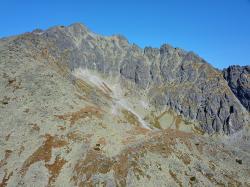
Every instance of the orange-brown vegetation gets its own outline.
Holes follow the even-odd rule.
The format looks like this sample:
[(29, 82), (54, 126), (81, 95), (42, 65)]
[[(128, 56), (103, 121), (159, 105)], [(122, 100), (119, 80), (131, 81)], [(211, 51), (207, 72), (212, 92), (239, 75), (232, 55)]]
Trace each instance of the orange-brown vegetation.
[(112, 90), (103, 82), (101, 87), (104, 91), (106, 94), (111, 94), (112, 92)]
[(127, 110), (122, 110), (122, 112), (126, 121), (124, 122), (127, 122), (135, 127), (140, 127), (140, 123), (137, 116), (135, 115), (131, 112)]
[(90, 137), (94, 135), (90, 134), (83, 134), (77, 131), (72, 131), (74, 132), (70, 132), (66, 135), (69, 140), (76, 142), (79, 141), (77, 142), (82, 142), (89, 143), (90, 141)]
[[(185, 144), (192, 135), (190, 133), (186, 133), (179, 131), (168, 129), (161, 133), (155, 133), (152, 138), (136, 145), (125, 149), (118, 155), (112, 158), (106, 157), (100, 150), (90, 149), (84, 157), (83, 159), (78, 160), (78, 161), (74, 168), (74, 174), (71, 180), (75, 185), (84, 186), (94, 186), (95, 184), (92, 179), (93, 175), (98, 173), (105, 174), (113, 170), (115, 181), (117, 186), (126, 186), (126, 180), (128, 172), (131, 169), (135, 174), (137, 178), (144, 176), (150, 179), (150, 176), (146, 175), (141, 167), (138, 162), (141, 157), (149, 151), (154, 152), (166, 157), (175, 151), (174, 145), (178, 142), (175, 140), (179, 139)], [(179, 154), (180, 158), (182, 159), (184, 163), (189, 164), (190, 162), (188, 155), (183, 155)]]
[(10, 178), (13, 174), (13, 172), (10, 172), (8, 175), (7, 169), (3, 172), (5, 172), (4, 176), (2, 180), (2, 182), (0, 182), (0, 187), (6, 187), (7, 185), (7, 183)]
[(49, 162), (51, 160), (52, 154), (52, 149), (54, 148), (58, 148), (63, 147), (68, 144), (65, 140), (61, 140), (57, 138), (47, 134), (46, 136), (45, 134), (45, 140), (41, 146), (30, 156), (26, 159), (22, 166), (21, 171), (21, 175), (24, 176), (31, 165), (39, 161)]
[(0, 161), (0, 168), (5, 165), (7, 164), (7, 160), (10, 156), (12, 152), (11, 150), (5, 150), (5, 154), (4, 159)]
[(169, 170), (169, 173), (170, 175), (177, 184), (181, 187), (183, 186), (182, 183), (177, 177), (176, 173), (172, 172), (174, 171)]
[(60, 118), (58, 119), (66, 120), (70, 122), (70, 126), (71, 125), (75, 124), (78, 120), (83, 119), (87, 117), (91, 118), (94, 117), (101, 118), (101, 117), (103, 113), (103, 111), (99, 108), (92, 106), (88, 106), (83, 108), (78, 111), (74, 112), (70, 112), (63, 115), (56, 115), (56, 117)]
[(104, 84), (101, 88), (95, 87), (94, 87), (83, 80), (79, 79), (75, 79), (73, 83), (80, 92), (85, 94), (85, 97), (89, 100), (91, 100), (91, 95), (93, 95), (93, 93), (100, 99), (105, 100), (103, 101), (108, 100), (108, 101), (112, 99), (113, 98), (109, 95), (111, 94), (110, 90), (112, 90), (106, 85), (105, 87)]
[(128, 134), (135, 135), (141, 134), (145, 135), (149, 133), (150, 131), (150, 130), (139, 126), (139, 128), (137, 125), (135, 128), (134, 126), (131, 130), (127, 131)]
[(51, 186), (55, 181), (58, 176), (59, 175), (62, 168), (67, 161), (62, 158), (59, 157), (61, 156), (57, 156), (54, 163), (52, 164), (45, 164), (45, 166), (49, 171), (50, 175), (49, 179), (48, 186)]

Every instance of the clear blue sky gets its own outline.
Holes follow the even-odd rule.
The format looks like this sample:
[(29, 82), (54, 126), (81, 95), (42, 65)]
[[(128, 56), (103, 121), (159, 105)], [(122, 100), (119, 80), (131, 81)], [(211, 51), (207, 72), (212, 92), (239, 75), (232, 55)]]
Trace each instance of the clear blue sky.
[(162, 43), (170, 43), (171, 45), (193, 51), (218, 68), (223, 68), (233, 64), (246, 65), (250, 65), (250, 0), (124, 0), (122, 1), (116, 0), (34, 0), (1, 0), (0, 5), (1, 9), (0, 14), (0, 37), (18, 34), (38, 28), (44, 29), (56, 25), (68, 25), (75, 22), (82, 22), (94, 32), (102, 35), (123, 34), (131, 43), (135, 43), (142, 47), (147, 46), (159, 47)]

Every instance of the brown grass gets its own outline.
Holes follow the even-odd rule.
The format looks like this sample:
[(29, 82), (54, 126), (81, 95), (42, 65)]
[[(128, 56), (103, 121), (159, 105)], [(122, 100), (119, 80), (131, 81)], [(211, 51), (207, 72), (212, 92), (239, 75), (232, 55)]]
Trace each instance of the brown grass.
[(102, 81), (102, 86), (101, 87), (104, 91), (104, 92), (108, 94), (112, 94), (112, 90), (103, 82)]
[(122, 112), (125, 118), (126, 122), (127, 122), (135, 127), (140, 127), (140, 123), (137, 116), (136, 116), (131, 112), (127, 110), (122, 110)]
[(0, 187), (6, 187), (7, 185), (7, 183), (10, 178), (13, 174), (13, 172), (10, 172), (8, 175), (7, 170), (4, 171), (5, 173), (3, 178), (1, 183), (0, 181)]
[(177, 176), (173, 171), (169, 170), (169, 173), (170, 175), (179, 186), (182, 187), (183, 186), (181, 181), (177, 178)]
[[(96, 173), (102, 173), (104, 174), (112, 170), (114, 170), (115, 176), (114, 176), (116, 180), (117, 186), (126, 186), (126, 175), (127, 177), (129, 163), (128, 162), (128, 157), (127, 153), (122, 154), (117, 158), (118, 160), (108, 158), (98, 153), (97, 153), (95, 157), (95, 161), (97, 165), (97, 167), (95, 167), (96, 165), (94, 167), (90, 165), (91, 170), (90, 168), (91, 174), (87, 172), (87, 179)], [(87, 157), (87, 159), (89, 158), (93, 158), (94, 155), (90, 154), (91, 157)]]
[(72, 131), (74, 132), (70, 132), (66, 135), (69, 140), (76, 142), (80, 142), (89, 143), (90, 141), (90, 137), (94, 135), (90, 134), (82, 134), (76, 131)]
[(143, 134), (144, 135), (148, 134), (150, 131), (150, 130), (145, 128), (136, 126), (137, 127), (132, 128), (131, 130), (127, 131), (128, 134), (133, 135)]
[(90, 95), (93, 90), (93, 87), (88, 84), (84, 81), (80, 79), (75, 79), (77, 80), (74, 80), (73, 84), (74, 82), (74, 84), (79, 90), (80, 91), (86, 94), (86, 95)]
[(71, 126), (72, 125), (75, 124), (78, 120), (83, 119), (87, 117), (91, 118), (94, 117), (101, 118), (103, 113), (103, 111), (99, 108), (92, 106), (88, 106), (86, 107), (79, 110), (79, 111), (67, 113), (63, 115), (56, 115), (56, 117), (60, 118), (58, 119), (69, 121)]
[(182, 161), (185, 165), (189, 165), (191, 163), (191, 159), (189, 155), (185, 153), (176, 153), (176, 155), (181, 161), (182, 159)]
[(205, 133), (205, 132), (201, 130), (203, 129), (201, 129), (196, 126), (195, 125), (192, 129), (194, 133), (201, 135), (204, 135)]
[[(3, 178), (1, 183), (0, 181), (0, 187), (4, 187), (7, 186), (7, 183), (10, 178), (13, 174), (13, 172), (10, 172), (8, 175), (7, 170), (6, 168), (4, 171), (5, 173)], [(7, 164), (7, 160), (10, 156), (13, 151), (9, 150), (5, 150), (5, 154), (4, 159), (0, 161), (0, 168), (1, 168)]]
[[(138, 144), (132, 147), (129, 147), (125, 149), (118, 155), (113, 158), (106, 157), (101, 150), (90, 149), (84, 158), (79, 160), (78, 161), (74, 168), (74, 174), (71, 180), (75, 185), (82, 186), (94, 186), (96, 185), (92, 179), (93, 175), (100, 173), (105, 174), (113, 170), (115, 181), (117, 186), (126, 186), (127, 182), (126, 183), (127, 174), (131, 168), (135, 175), (139, 179), (141, 175), (150, 179), (150, 176), (145, 174), (142, 167), (139, 164), (139, 159), (148, 151), (158, 153), (165, 157), (176, 151), (175, 150), (174, 145), (177, 143), (175, 139), (179, 139), (185, 143), (191, 135), (190, 133), (186, 133), (174, 130), (165, 130), (154, 134), (153, 137), (146, 141)], [(188, 158), (183, 158), (187, 155), (183, 155), (182, 158), (185, 163), (189, 162)]]
[(7, 164), (7, 160), (10, 156), (13, 151), (9, 150), (5, 150), (5, 154), (4, 159), (0, 161), (0, 168), (5, 165)]
[(114, 167), (113, 165), (113, 169), (115, 173), (116, 185), (119, 186), (126, 186), (126, 179), (128, 172), (129, 166), (128, 153), (126, 152), (124, 153), (122, 153), (119, 157), (117, 162), (116, 160)]
[(155, 128), (162, 129), (161, 124), (160, 126), (159, 118), (157, 116), (156, 117), (152, 111), (151, 114), (147, 116), (146, 115), (146, 120), (149, 120), (149, 123), (153, 125)]
[(168, 114), (168, 111), (165, 111), (158, 116), (155, 116), (152, 112), (151, 114), (153, 118), (150, 123), (152, 123), (154, 127), (159, 128), (157, 129), (162, 129), (162, 128), (159, 121), (161, 117), (162, 118), (167, 112)]
[(57, 156), (54, 163), (52, 164), (45, 164), (45, 167), (49, 170), (50, 174), (48, 185), (49, 186), (51, 186), (55, 181), (58, 176), (59, 175), (62, 168), (67, 161), (63, 159), (58, 156)]
[(73, 83), (80, 92), (85, 94), (85, 99), (91, 100), (91, 94), (92, 96), (94, 92), (98, 98), (98, 99), (107, 100), (111, 100), (112, 98), (110, 94), (112, 93), (112, 91), (104, 82), (102, 88), (94, 87), (83, 80), (79, 79), (75, 79)]
[[(100, 151), (92, 150), (90, 150), (86, 155), (84, 160), (80, 160), (75, 166), (74, 169), (75, 175), (70, 179), (76, 184), (74, 185), (78, 185), (80, 183), (86, 184), (91, 182), (91, 178), (93, 174), (98, 173), (106, 173), (109, 171), (112, 164), (112, 161), (108, 158), (102, 155), (101, 155)], [(81, 179), (82, 179), (82, 176), (86, 176), (86, 178), (83, 182)]]
[[(136, 136), (127, 136), (129, 137), (125, 137), (122, 141), (122, 144), (125, 145), (130, 145), (131, 143), (135, 143), (136, 139)], [(131, 131), (132, 131), (132, 130), (131, 129)]]
[(149, 133), (150, 131), (151, 130), (141, 127), (141, 125), (139, 121), (137, 116), (136, 116), (131, 112), (127, 110), (122, 110), (123, 116), (124, 114), (125, 121), (122, 122), (127, 122), (132, 125), (132, 129), (128, 131), (125, 132), (129, 134), (129, 136), (122, 140), (122, 142), (125, 146), (126, 145), (135, 141), (136, 140), (136, 136), (139, 134), (145, 135)]
[(45, 140), (41, 146), (30, 156), (26, 159), (22, 166), (21, 171), (21, 175), (24, 176), (31, 165), (39, 161), (43, 161), (48, 162), (51, 160), (52, 154), (52, 149), (54, 148), (58, 148), (63, 147), (68, 144), (66, 141), (58, 139), (58, 138), (47, 134), (46, 136), (45, 134)]

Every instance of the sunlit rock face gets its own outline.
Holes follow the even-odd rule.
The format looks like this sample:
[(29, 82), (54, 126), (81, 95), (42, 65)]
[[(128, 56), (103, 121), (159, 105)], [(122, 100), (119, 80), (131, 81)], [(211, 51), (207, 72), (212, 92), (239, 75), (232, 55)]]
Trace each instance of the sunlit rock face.
[(244, 67), (236, 66), (231, 66), (226, 69), (223, 70), (224, 77), (228, 82), (229, 87), (230, 87), (233, 92), (237, 97), (240, 101), (243, 106), (249, 111), (250, 111), (250, 75), (249, 77), (250, 71), (250, 66), (242, 66)]
[[(124, 37), (117, 36), (105, 37), (94, 34), (81, 24), (74, 24), (68, 27), (55, 27), (46, 31), (40, 36), (42, 40), (52, 44), (57, 47), (57, 52), (52, 53), (53, 56), (61, 57), (66, 65), (72, 69), (80, 68), (85, 68), (93, 70), (105, 75), (118, 76), (132, 83), (149, 95), (150, 103), (157, 108), (169, 107), (179, 114), (187, 118), (198, 121), (201, 125), (204, 131), (209, 133), (220, 132), (231, 134), (242, 128), (248, 122), (245, 110), (235, 97), (235, 96), (228, 86), (221, 72), (215, 69), (195, 54), (191, 52), (187, 52), (181, 49), (165, 44), (158, 49), (147, 47), (144, 50), (135, 45), (130, 45)], [(48, 48), (49, 52), (56, 47)], [(160, 88), (161, 92), (154, 91)], [(230, 110), (233, 106), (234, 110)]]
[(94, 33), (81, 24), (76, 23), (67, 27), (57, 26), (44, 31), (37, 29), (32, 32), (0, 40), (0, 151), (0, 186), (193, 186), (217, 186), (250, 186), (249, 133), (249, 67), (230, 67), (222, 72), (212, 67), (196, 54), (165, 44), (158, 48), (147, 47), (142, 49), (134, 44), (130, 44), (123, 36), (101, 36)]

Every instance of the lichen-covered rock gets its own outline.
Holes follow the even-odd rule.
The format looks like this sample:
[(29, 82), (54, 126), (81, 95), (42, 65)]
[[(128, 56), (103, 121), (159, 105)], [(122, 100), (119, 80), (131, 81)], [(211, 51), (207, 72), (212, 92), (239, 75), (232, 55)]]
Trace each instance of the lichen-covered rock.
[[(44, 31), (38, 30), (18, 36), (0, 39), (0, 178), (0, 187), (15, 186), (158, 186), (250, 186), (250, 140), (250, 127), (247, 122), (248, 113), (231, 91), (221, 73), (216, 70), (195, 54), (165, 45), (159, 49), (150, 47), (142, 49), (135, 45), (130, 45), (124, 37), (120, 36), (103, 37), (92, 33), (85, 27), (80, 24), (75, 24), (68, 27), (59, 26)], [(213, 136), (204, 136), (204, 131), (210, 133), (219, 132), (226, 133)]]
[[(72, 70), (79, 68), (85, 68), (98, 71), (104, 75), (119, 77), (133, 83), (147, 95), (151, 103), (157, 108), (169, 107), (181, 115), (185, 117), (199, 122), (204, 130), (209, 133), (220, 132), (231, 134), (239, 130), (245, 125), (249, 123), (249, 115), (238, 101), (234, 94), (234, 92), (244, 105), (248, 107), (249, 101), (249, 88), (247, 87), (249, 78), (248, 69), (246, 68), (240, 72), (237, 81), (230, 78), (231, 91), (221, 72), (213, 67), (201, 58), (192, 52), (187, 52), (181, 49), (165, 44), (160, 47), (160, 49), (147, 47), (144, 50), (135, 45), (131, 45), (124, 37), (116, 36), (106, 37), (95, 34), (90, 31), (84, 26), (80, 24), (74, 24), (68, 27), (54, 27), (45, 31), (41, 31), (23, 35), (17, 38), (14, 42), (24, 46), (25, 51), (43, 51), (45, 48), (51, 58), (56, 59), (63, 65), (67, 66)], [(231, 67), (227, 72), (232, 72)], [(224, 74), (227, 77), (226, 71)]]
[(228, 84), (231, 89), (236, 96), (245, 108), (249, 111), (250, 111), (250, 66), (242, 66), (244, 67), (238, 66), (231, 66), (226, 69), (223, 70), (223, 73), (224, 77), (228, 82)]

